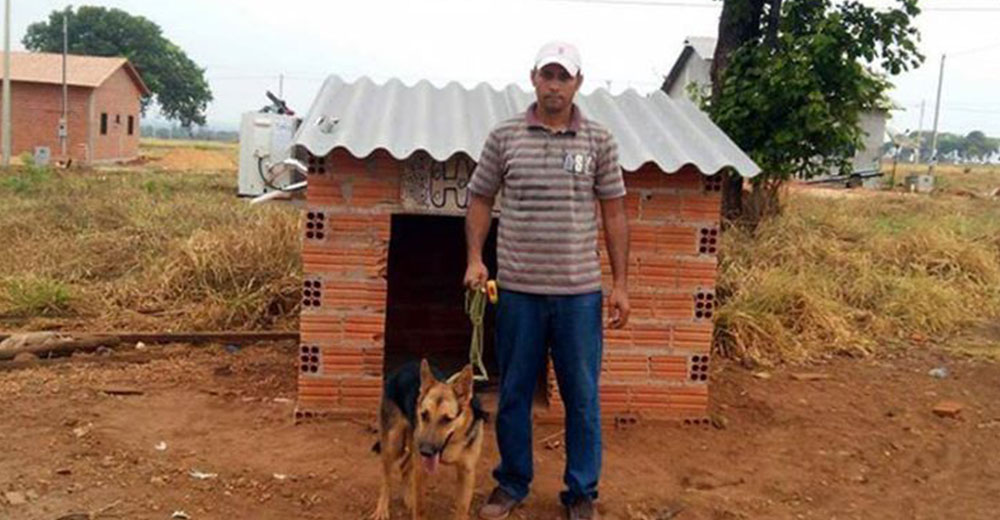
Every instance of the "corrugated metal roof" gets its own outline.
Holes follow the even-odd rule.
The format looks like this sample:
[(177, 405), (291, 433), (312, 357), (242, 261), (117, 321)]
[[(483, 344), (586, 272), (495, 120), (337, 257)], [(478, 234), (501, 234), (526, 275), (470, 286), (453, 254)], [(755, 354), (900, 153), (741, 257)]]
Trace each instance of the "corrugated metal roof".
[[(484, 83), (469, 90), (454, 82), (438, 89), (425, 80), (409, 87), (396, 78), (380, 85), (367, 78), (348, 83), (332, 75), (325, 82), (296, 135), (294, 141), (316, 156), (323, 156), (336, 148), (343, 148), (356, 157), (365, 157), (377, 149), (384, 149), (397, 159), (405, 159), (418, 150), (427, 151), (435, 160), (444, 161), (459, 151), (477, 160), (487, 135), (497, 123), (525, 111), (535, 96), (512, 85), (498, 92)], [(585, 116), (608, 127), (618, 141), (620, 162), (625, 171), (635, 171), (647, 163), (653, 163), (665, 172), (674, 173), (686, 165), (693, 165), (705, 174), (714, 174), (729, 166), (748, 178), (761, 171), (703, 112), (686, 100), (674, 100), (659, 90), (645, 97), (631, 90), (614, 96), (602, 88), (590, 94), (577, 96), (575, 101)]]
[[(95, 88), (99, 87), (119, 68), (124, 66), (143, 94), (148, 96), (150, 93), (140, 76), (127, 59), (123, 57), (108, 57), (67, 55), (67, 85)], [(62, 54), (50, 53), (11, 52), (11, 81), (18, 81), (52, 84), (62, 84)], [(3, 55), (0, 53), (0, 71), (4, 65)]]

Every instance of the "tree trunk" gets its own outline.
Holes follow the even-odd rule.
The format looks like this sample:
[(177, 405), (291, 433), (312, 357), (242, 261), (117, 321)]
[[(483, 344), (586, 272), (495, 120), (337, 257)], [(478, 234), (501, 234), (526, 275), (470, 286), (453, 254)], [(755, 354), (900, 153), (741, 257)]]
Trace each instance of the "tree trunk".
[(725, 0), (720, 18), (718, 37), (710, 73), (712, 84), (712, 99), (716, 100), (720, 94), (724, 74), (729, 62), (729, 57), (734, 51), (745, 43), (760, 37), (762, 16), (765, 3), (773, 0)]
[(768, 14), (768, 20), (766, 34), (766, 44), (773, 50), (777, 45), (777, 40), (780, 18), (782, 4), (782, 0), (768, 0), (769, 5)]
[[(771, 2), (780, 8), (780, 0), (725, 0), (720, 18), (718, 38), (710, 73), (712, 84), (712, 99), (715, 103), (720, 97), (726, 68), (728, 67), (730, 55), (746, 42), (754, 40), (760, 37), (765, 2)], [(742, 201), (743, 179), (738, 173), (730, 170), (724, 173), (722, 211), (725, 220), (738, 220), (742, 214)]]

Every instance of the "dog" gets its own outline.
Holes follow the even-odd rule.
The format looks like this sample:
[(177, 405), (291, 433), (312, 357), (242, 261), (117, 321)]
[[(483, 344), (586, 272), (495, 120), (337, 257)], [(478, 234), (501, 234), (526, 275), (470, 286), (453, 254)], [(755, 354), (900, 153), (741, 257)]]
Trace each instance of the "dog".
[(468, 518), (475, 482), (475, 469), (482, 450), (485, 423), (488, 418), (474, 392), (473, 366), (467, 365), (449, 383), (424, 358), (419, 364), (411, 362), (394, 371), (386, 380), (379, 412), (379, 438), (372, 450), (381, 455), (382, 467), (382, 482), (376, 508), (370, 517), (374, 520), (389, 520), (390, 514), (391, 483), (396, 472), (402, 475), (404, 501), (414, 520), (423, 520), (424, 480), (437, 473), (440, 465), (454, 465), (457, 471), (458, 489), (453, 518), (464, 520)]

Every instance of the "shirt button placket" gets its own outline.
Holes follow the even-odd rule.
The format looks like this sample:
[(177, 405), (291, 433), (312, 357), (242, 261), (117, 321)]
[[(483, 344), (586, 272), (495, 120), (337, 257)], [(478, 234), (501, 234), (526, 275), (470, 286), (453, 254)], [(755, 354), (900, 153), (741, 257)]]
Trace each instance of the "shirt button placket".
[(551, 138), (551, 134), (548, 130), (545, 133), (544, 147), (543, 151), (544, 157), (544, 169), (547, 170), (551, 167), (551, 157), (550, 150)]

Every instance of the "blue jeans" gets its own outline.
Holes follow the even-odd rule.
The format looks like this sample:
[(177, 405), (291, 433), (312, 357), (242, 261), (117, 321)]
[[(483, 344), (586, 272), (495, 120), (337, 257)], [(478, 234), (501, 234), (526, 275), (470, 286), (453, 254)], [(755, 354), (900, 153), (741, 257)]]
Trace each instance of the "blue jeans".
[(581, 498), (596, 498), (601, 464), (601, 440), (598, 384), (602, 354), (602, 296), (600, 292), (567, 296), (553, 296), (501, 291), (497, 309), (496, 348), (500, 373), (500, 396), (496, 425), (497, 438), (501, 461), (492, 474), (502, 489), (519, 502), (526, 497), (533, 477), (532, 405), (537, 382), (550, 348), (560, 393), (565, 405), (565, 441), (567, 457), (564, 478), (567, 489), (559, 496), (564, 505)]

